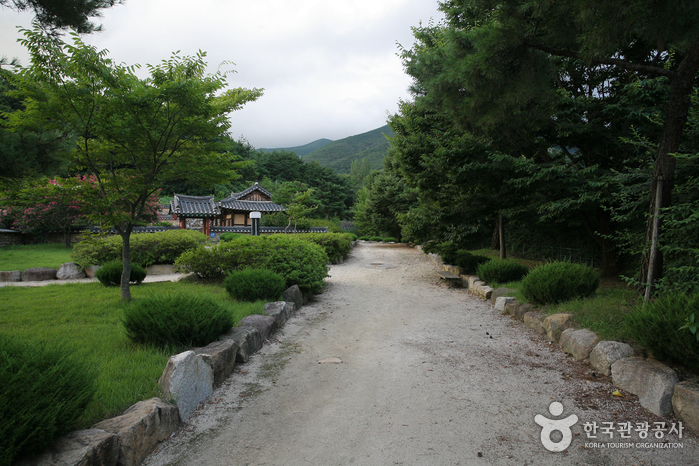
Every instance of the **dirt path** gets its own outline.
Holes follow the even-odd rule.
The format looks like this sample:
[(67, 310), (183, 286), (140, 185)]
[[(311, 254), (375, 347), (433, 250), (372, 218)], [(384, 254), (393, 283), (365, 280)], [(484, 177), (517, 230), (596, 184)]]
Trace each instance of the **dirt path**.
[[(683, 448), (670, 449), (628, 448), (586, 448), (585, 442), (641, 442), (636, 432), (626, 441), (617, 433), (610, 441), (598, 432), (598, 440), (587, 440), (582, 425), (586, 422), (652, 422), (660, 420), (641, 408), (632, 396), (612, 397), (608, 378), (594, 376), (588, 366), (577, 363), (527, 328), (494, 310), (491, 304), (472, 297), (465, 291), (438, 286), (434, 267), (420, 251), (398, 245), (360, 244), (345, 263), (332, 267), (325, 292), (288, 322), (285, 328), (246, 365), (241, 365), (227, 383), (215, 392), (210, 403), (192, 415), (185, 426), (145, 462), (150, 465), (356, 465), (587, 464), (699, 464), (696, 438), (685, 431), (683, 438), (664, 437), (683, 444)], [(573, 429), (573, 442), (564, 453), (551, 453), (541, 445), (541, 428), (533, 421), (537, 413), (554, 419), (547, 409), (553, 401), (561, 401), (565, 410), (558, 419), (574, 414), (580, 419)], [(342, 363), (318, 363), (327, 358), (339, 358)], [(550, 439), (561, 440), (556, 432)]]

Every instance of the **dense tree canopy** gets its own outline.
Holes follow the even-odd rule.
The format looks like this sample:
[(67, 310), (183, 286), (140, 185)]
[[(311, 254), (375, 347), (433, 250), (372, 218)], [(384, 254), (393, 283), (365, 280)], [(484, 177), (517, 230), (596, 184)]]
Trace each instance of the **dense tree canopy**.
[(90, 33), (101, 29), (93, 23), (89, 19), (101, 16), (101, 10), (123, 2), (123, 0), (0, 0), (0, 6), (19, 11), (33, 10), (36, 14), (35, 21), (44, 29), (54, 33), (58, 30), (71, 28), (80, 33)]

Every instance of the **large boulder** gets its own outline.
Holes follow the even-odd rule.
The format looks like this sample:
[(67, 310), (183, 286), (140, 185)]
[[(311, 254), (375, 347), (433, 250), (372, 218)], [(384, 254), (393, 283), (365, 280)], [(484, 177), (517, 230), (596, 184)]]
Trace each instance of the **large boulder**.
[(699, 435), (699, 383), (685, 381), (675, 385), (674, 393), (672, 399), (672, 404), (675, 415), (688, 427)]
[(89, 265), (91, 266), (85, 267), (84, 271), (87, 277), (90, 278), (96, 278), (96, 272), (102, 267), (98, 265)]
[(547, 316), (542, 313), (538, 311), (528, 311), (523, 316), (523, 321), (525, 325), (533, 329), (539, 333), (542, 334), (546, 332), (543, 325), (544, 320)]
[(74, 431), (60, 438), (46, 451), (39, 456), (17, 462), (14, 466), (55, 466), (59, 465), (94, 466), (116, 466), (119, 460), (120, 442), (117, 434), (96, 428)]
[(59, 280), (76, 279), (81, 279), (86, 277), (86, 273), (80, 269), (80, 266), (76, 263), (63, 263), (59, 268), (56, 274), (56, 278)]
[(172, 433), (176, 431), (181, 421), (180, 413), (177, 407), (164, 402), (158, 398), (154, 398), (139, 402), (128, 409), (120, 416), (102, 421), (93, 427), (111, 433), (116, 434), (119, 440), (119, 459), (117, 465), (122, 466), (139, 466), (144, 460), (156, 447), (158, 443), (168, 438)]
[(256, 328), (260, 333), (263, 340), (268, 339), (271, 334), (277, 329), (277, 322), (273, 316), (253, 314), (243, 318), (239, 323), (240, 326), (247, 326)]
[(199, 404), (212, 394), (214, 381), (213, 368), (207, 363), (203, 357), (190, 350), (170, 357), (163, 373), (158, 382), (164, 393), (172, 395), (179, 409), (182, 420), (186, 420)]
[(289, 310), (286, 306), (286, 303), (283, 301), (274, 302), (266, 303), (264, 309), (266, 314), (274, 318), (277, 324), (277, 327), (282, 327), (289, 318)]
[(607, 376), (611, 374), (611, 367), (613, 363), (620, 359), (632, 357), (635, 354), (633, 349), (629, 344), (613, 341), (600, 341), (593, 349), (589, 355), (589, 359), (592, 366), (602, 374)]
[(290, 317), (295, 315), (299, 308), (296, 306), (295, 302), (287, 301), (285, 301), (286, 310), (285, 308), (285, 310), (286, 314), (290, 316)]
[(665, 416), (672, 413), (672, 399), (674, 388), (678, 381), (678, 377), (675, 371), (657, 361), (635, 357), (618, 359), (611, 367), (613, 384), (620, 388), (627, 390), (637, 395), (642, 406), (659, 416)]
[(289, 302), (295, 302), (297, 311), (303, 306), (304, 302), (304, 297), (298, 285), (294, 285), (289, 288), (283, 292), (283, 297), (284, 301)]
[(563, 331), (574, 326), (574, 314), (560, 313), (547, 316), (543, 322), (543, 326), (549, 341), (558, 342)]
[(587, 359), (593, 349), (599, 341), (597, 334), (587, 329), (577, 329), (570, 328), (563, 331), (560, 338), (560, 345), (563, 350), (579, 360)]
[(237, 326), (239, 327), (234, 327), (225, 334), (221, 335), (219, 339), (224, 340), (229, 339), (234, 340), (238, 347), (236, 358), (237, 363), (247, 363), (250, 356), (263, 347), (263, 340), (261, 334), (256, 328), (247, 326)]
[(145, 268), (148, 276), (159, 275), (170, 275), (175, 273), (173, 264), (153, 264)]
[(21, 273), (18, 269), (13, 271), (0, 271), (0, 282), (17, 282), (21, 281)]
[(21, 273), (21, 280), (25, 282), (30, 281), (36, 281), (55, 280), (56, 278), (57, 270), (49, 268), (30, 268)]
[(204, 347), (192, 349), (194, 352), (202, 357), (212, 367), (214, 375), (214, 385), (219, 385), (227, 379), (233, 371), (236, 361), (238, 347), (234, 340), (223, 340), (210, 343)]

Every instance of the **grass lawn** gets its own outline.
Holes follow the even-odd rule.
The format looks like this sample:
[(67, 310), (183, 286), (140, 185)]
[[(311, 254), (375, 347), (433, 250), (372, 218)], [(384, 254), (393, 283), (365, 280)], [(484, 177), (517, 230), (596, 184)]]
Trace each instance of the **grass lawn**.
[[(0, 331), (12, 336), (44, 342), (59, 342), (68, 347), (98, 371), (97, 384), (97, 393), (76, 428), (87, 428), (103, 419), (117, 415), (136, 402), (161, 395), (157, 382), (171, 354), (159, 349), (134, 344), (127, 339), (120, 321), (123, 314), (123, 307), (118, 288), (107, 288), (98, 283), (52, 285), (34, 288), (12, 287), (0, 287)], [(236, 323), (248, 314), (263, 313), (264, 302), (248, 303), (238, 303), (230, 298), (222, 286), (212, 285), (167, 282), (144, 284), (132, 287), (132, 294), (135, 300), (150, 293), (183, 290), (205, 293), (230, 310)]]
[(40, 267), (45, 267), (58, 269), (62, 263), (73, 262), (70, 256), (72, 249), (67, 248), (62, 244), (37, 244), (35, 245), (6, 246), (0, 247), (0, 270), (5, 271), (19, 270), (24, 272), (27, 268)]

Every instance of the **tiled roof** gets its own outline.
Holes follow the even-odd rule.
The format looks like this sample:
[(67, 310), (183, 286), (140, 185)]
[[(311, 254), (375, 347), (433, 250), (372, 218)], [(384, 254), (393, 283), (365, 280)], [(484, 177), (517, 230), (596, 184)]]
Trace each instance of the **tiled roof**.
[(229, 197), (219, 202), (220, 207), (232, 210), (244, 211), (275, 212), (284, 211), (285, 208), (270, 201), (255, 201), (239, 200)]
[(185, 217), (202, 217), (217, 216), (221, 214), (219, 207), (214, 200), (214, 196), (191, 196), (174, 194), (174, 198), (170, 205), (170, 213)]
[(238, 200), (256, 190), (257, 190), (264, 194), (269, 198), (271, 198), (271, 193), (263, 188), (255, 181), (254, 185), (239, 193), (232, 192), (228, 199)]

